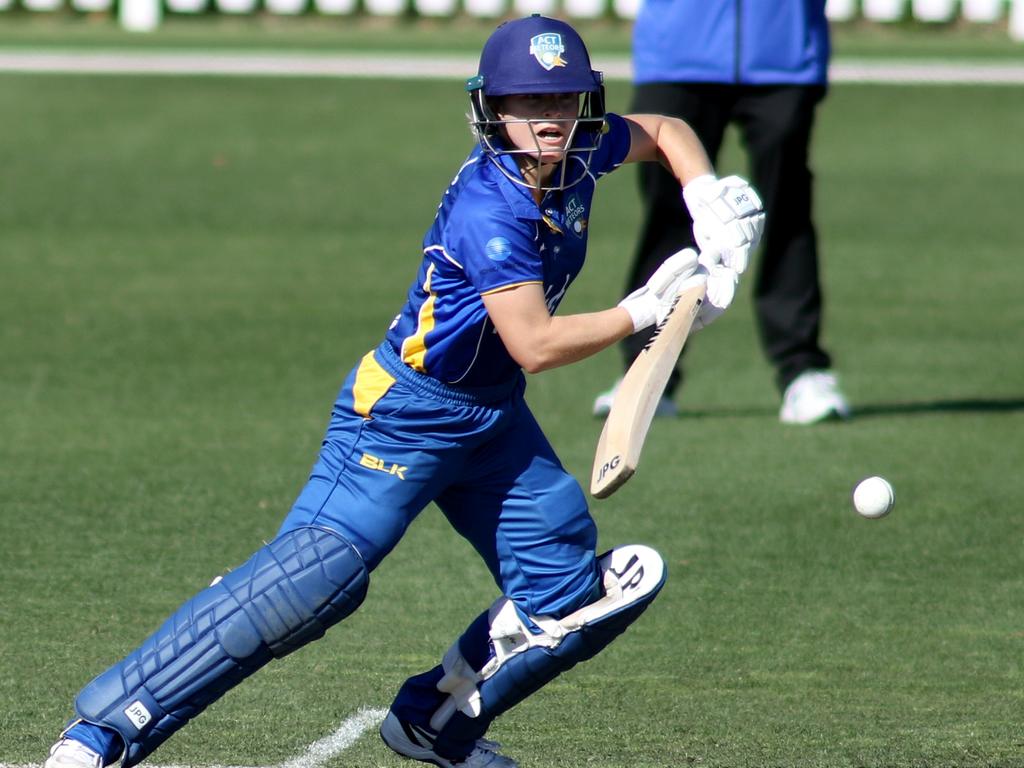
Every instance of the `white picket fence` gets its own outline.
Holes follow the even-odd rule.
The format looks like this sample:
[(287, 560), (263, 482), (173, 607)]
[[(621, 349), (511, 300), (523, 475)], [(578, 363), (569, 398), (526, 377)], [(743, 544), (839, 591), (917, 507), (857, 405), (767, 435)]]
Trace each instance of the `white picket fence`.
[[(148, 31), (156, 28), (165, 14), (193, 14), (212, 12), (235, 15), (263, 12), (286, 16), (309, 14), (343, 16), (359, 13), (382, 17), (410, 15), (445, 18), (461, 14), (490, 19), (533, 13), (564, 16), (571, 19), (634, 18), (643, 0), (0, 0), (0, 12), (19, 7), (35, 12), (53, 12), (68, 9), (83, 13), (117, 13), (123, 26), (133, 31)], [(910, 19), (926, 24), (940, 24), (963, 20), (969, 23), (995, 25), (1005, 23), (1012, 39), (1024, 42), (1024, 0), (827, 0), (826, 13), (835, 22), (862, 20), (883, 24)]]

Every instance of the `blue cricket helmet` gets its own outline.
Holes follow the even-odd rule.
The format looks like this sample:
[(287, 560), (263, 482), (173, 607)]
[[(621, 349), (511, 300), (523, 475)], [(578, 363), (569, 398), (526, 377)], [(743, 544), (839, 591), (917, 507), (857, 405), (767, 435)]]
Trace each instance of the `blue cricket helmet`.
[(567, 22), (536, 15), (502, 23), (485, 43), (479, 63), (478, 74), (485, 97), (518, 94), (577, 93), (595, 93), (602, 89), (602, 75), (592, 69), (588, 51), (580, 35)]
[[(537, 185), (537, 189), (564, 189), (577, 183), (585, 177), (591, 155), (599, 146), (604, 125), (605, 109), (603, 74), (592, 69), (589, 53), (580, 35), (567, 22), (535, 14), (527, 17), (502, 23), (489, 37), (482, 50), (477, 75), (468, 80), (466, 86), (471, 101), (471, 124), (485, 152), (494, 159), (499, 155), (528, 155), (531, 150), (509, 149), (502, 140), (504, 126), (513, 121), (498, 119), (492, 100), (503, 96), (531, 94), (579, 94), (581, 98), (579, 113), (572, 121), (570, 146), (566, 150), (557, 183)], [(522, 179), (514, 178), (502, 164), (498, 167), (515, 182), (522, 183)], [(569, 159), (576, 161), (570, 169)]]

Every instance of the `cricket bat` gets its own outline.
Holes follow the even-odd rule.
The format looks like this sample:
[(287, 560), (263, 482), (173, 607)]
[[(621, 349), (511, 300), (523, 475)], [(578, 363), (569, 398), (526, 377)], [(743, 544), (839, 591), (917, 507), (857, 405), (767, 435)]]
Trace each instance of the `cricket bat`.
[(695, 286), (678, 294), (668, 316), (655, 330), (650, 340), (628, 370), (619, 386), (598, 442), (593, 465), (590, 491), (597, 498), (607, 498), (622, 486), (636, 471), (642, 449), (659, 401), (692, 327), (693, 322), (705, 296), (705, 286)]

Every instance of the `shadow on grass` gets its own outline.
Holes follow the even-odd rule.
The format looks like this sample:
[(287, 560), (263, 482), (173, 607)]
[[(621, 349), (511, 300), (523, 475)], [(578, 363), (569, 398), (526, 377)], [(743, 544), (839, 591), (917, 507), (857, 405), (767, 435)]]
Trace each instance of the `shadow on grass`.
[[(853, 419), (870, 418), (899, 415), (922, 415), (940, 413), (1006, 413), (1024, 410), (1024, 398), (968, 398), (895, 403), (852, 404)], [(752, 407), (734, 408), (680, 408), (679, 418), (758, 417), (778, 414), (775, 407)]]
[(928, 401), (922, 402), (869, 404), (854, 406), (854, 416), (859, 417), (871, 417), (891, 415), (907, 415), (937, 413), (1004, 413), (1024, 410), (1024, 398), (967, 398), (961, 399)]

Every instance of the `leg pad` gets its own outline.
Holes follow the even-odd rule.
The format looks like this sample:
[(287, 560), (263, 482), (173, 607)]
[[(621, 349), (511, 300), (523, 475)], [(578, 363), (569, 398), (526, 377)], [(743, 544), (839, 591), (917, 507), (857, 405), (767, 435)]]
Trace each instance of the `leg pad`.
[(368, 572), (357, 550), (334, 531), (309, 527), (287, 532), (257, 551), (247, 562), (189, 600), (137, 649), (87, 685), (75, 700), (76, 711), (83, 720), (117, 730), (127, 746), (121, 762), (125, 768), (135, 765), (222, 694), (273, 659), (282, 657), (323, 635), (327, 629), (354, 611), (363, 601), (368, 585)]
[(476, 740), (483, 736), (494, 719), (579, 662), (590, 659), (608, 645), (642, 614), (658, 594), (666, 579), (664, 562), (658, 553), (649, 547), (634, 545), (613, 549), (600, 558), (604, 594), (597, 600), (564, 618), (529, 617), (529, 626), (508, 599), (498, 600), (489, 613), (492, 655), (482, 669), (475, 670), (468, 664), (457, 643), (444, 658), (444, 675), (436, 684), (437, 689), (450, 695), (431, 719), (431, 725), (438, 733), (435, 744), (439, 754), (458, 756), (468, 754)]

